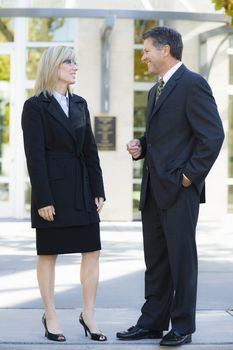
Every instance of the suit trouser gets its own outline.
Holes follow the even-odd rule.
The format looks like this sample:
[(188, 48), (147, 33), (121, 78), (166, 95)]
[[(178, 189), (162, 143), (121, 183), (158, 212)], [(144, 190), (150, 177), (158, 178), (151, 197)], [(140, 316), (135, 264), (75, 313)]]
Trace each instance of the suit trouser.
[(176, 201), (173, 206), (166, 210), (159, 209), (153, 196), (151, 188), (149, 184), (148, 188), (145, 208), (142, 212), (143, 234), (144, 252), (146, 268), (145, 277), (145, 297), (146, 301), (141, 309), (142, 313), (137, 323), (141, 327), (154, 330), (167, 330), (171, 319), (172, 328), (183, 334), (193, 333), (195, 329), (196, 296), (197, 286), (197, 256), (195, 236), (195, 232), (199, 209), (199, 195), (193, 185), (187, 188), (182, 187)]

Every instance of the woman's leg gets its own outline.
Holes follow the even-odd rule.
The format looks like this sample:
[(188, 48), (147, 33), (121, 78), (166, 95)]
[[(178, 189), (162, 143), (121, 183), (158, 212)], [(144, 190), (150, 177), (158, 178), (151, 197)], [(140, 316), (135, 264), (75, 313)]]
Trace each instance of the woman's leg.
[(80, 272), (80, 279), (82, 287), (83, 307), (83, 318), (85, 322), (89, 328), (92, 333), (98, 333), (99, 331), (95, 321), (95, 300), (99, 277), (99, 259), (100, 251), (93, 251), (95, 252), (82, 253), (82, 258)]
[(37, 259), (37, 277), (41, 296), (45, 311), (46, 321), (49, 332), (56, 334), (62, 333), (61, 329), (59, 325), (54, 302), (54, 298), (55, 276), (55, 267), (57, 255), (39, 255)]

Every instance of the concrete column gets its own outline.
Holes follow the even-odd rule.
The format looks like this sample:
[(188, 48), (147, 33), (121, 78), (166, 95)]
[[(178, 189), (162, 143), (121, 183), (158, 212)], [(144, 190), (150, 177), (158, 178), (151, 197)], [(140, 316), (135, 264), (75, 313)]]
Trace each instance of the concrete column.
[[(133, 20), (116, 19), (111, 35), (110, 54), (110, 103), (109, 116), (116, 116), (116, 151), (99, 151), (104, 179), (107, 200), (101, 215), (102, 220), (132, 220), (132, 162), (126, 151), (126, 144), (133, 136), (133, 66), (134, 62), (133, 49)], [(77, 83), (75, 90), (76, 93), (82, 96), (87, 100), (91, 117), (105, 115), (100, 113), (100, 99), (101, 59), (100, 55), (101, 31), (104, 25), (104, 20), (100, 19), (78, 19), (77, 48), (79, 69)]]
[[(229, 45), (227, 40), (220, 49), (214, 61), (209, 77), (209, 83), (212, 89), (223, 124), (226, 136), (222, 149), (216, 162), (211, 170), (206, 182), (207, 188), (207, 200), (206, 204), (201, 211), (201, 218), (208, 220), (221, 220), (226, 217), (227, 212), (228, 196), (227, 189), (228, 167), (228, 146), (227, 142), (228, 120), (228, 94), (227, 89), (229, 82), (229, 60), (227, 52), (228, 45)], [(208, 62), (209, 62), (217, 46), (226, 34), (208, 40), (207, 45)]]

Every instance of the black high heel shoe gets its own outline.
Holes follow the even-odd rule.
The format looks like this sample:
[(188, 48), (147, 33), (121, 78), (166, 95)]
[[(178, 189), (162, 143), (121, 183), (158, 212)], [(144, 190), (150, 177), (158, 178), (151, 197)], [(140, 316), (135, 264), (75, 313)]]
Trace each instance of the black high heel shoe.
[(89, 328), (85, 323), (81, 312), (79, 319), (80, 324), (83, 326), (85, 332), (85, 336), (87, 336), (89, 334), (92, 340), (99, 341), (106, 341), (107, 339), (107, 338), (104, 334), (100, 333), (91, 333), (91, 332)]
[(44, 325), (45, 331), (45, 337), (47, 337), (47, 339), (54, 341), (62, 342), (66, 341), (66, 339), (64, 335), (62, 334), (58, 334), (50, 333), (48, 330), (46, 320), (45, 314), (43, 314), (42, 319), (42, 324)]

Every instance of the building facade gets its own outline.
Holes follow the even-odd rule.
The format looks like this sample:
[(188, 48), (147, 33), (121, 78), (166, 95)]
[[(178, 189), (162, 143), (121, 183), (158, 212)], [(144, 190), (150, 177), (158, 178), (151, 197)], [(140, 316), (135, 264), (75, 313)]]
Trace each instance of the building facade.
[[(219, 157), (207, 179), (207, 204), (201, 206), (201, 220), (212, 220), (223, 219), (226, 214), (233, 211), (233, 55), (233, 38), (230, 31), (221, 28), (226, 26), (223, 22), (179, 19), (174, 11), (174, 16), (169, 19), (159, 18), (111, 18), (110, 22), (98, 17), (24, 17), (19, 16), (1, 17), (0, 24), (0, 218), (8, 217), (20, 219), (30, 217), (30, 187), (23, 148), (21, 125), (21, 114), (23, 102), (32, 95), (37, 64), (41, 54), (46, 47), (61, 44), (73, 46), (77, 53), (79, 69), (77, 75), (77, 82), (73, 88), (74, 92), (82, 96), (87, 100), (95, 133), (100, 132), (99, 151), (104, 178), (107, 200), (101, 215), (102, 220), (113, 221), (128, 221), (141, 218), (138, 208), (140, 188), (142, 161), (133, 163), (126, 150), (126, 143), (134, 137), (140, 136), (144, 131), (147, 92), (155, 82), (155, 78), (147, 75), (147, 67), (140, 62), (142, 47), (141, 33), (151, 27), (160, 24), (170, 25), (178, 30), (183, 36), (184, 45), (183, 62), (190, 69), (207, 75), (217, 103), (227, 137)], [(179, 11), (191, 10), (184, 6), (185, 1), (175, 1)], [(124, 1), (121, 5), (125, 10), (131, 5), (131, 1)], [(170, 3), (163, 0), (163, 6), (169, 10)], [(141, 1), (147, 4), (153, 5), (153, 1)], [(104, 9), (106, 5), (103, 1), (99, 1)], [(211, 4), (206, 0), (202, 3)], [(93, 6), (89, 0), (89, 7)], [(95, 125), (101, 127), (95, 129)]]

